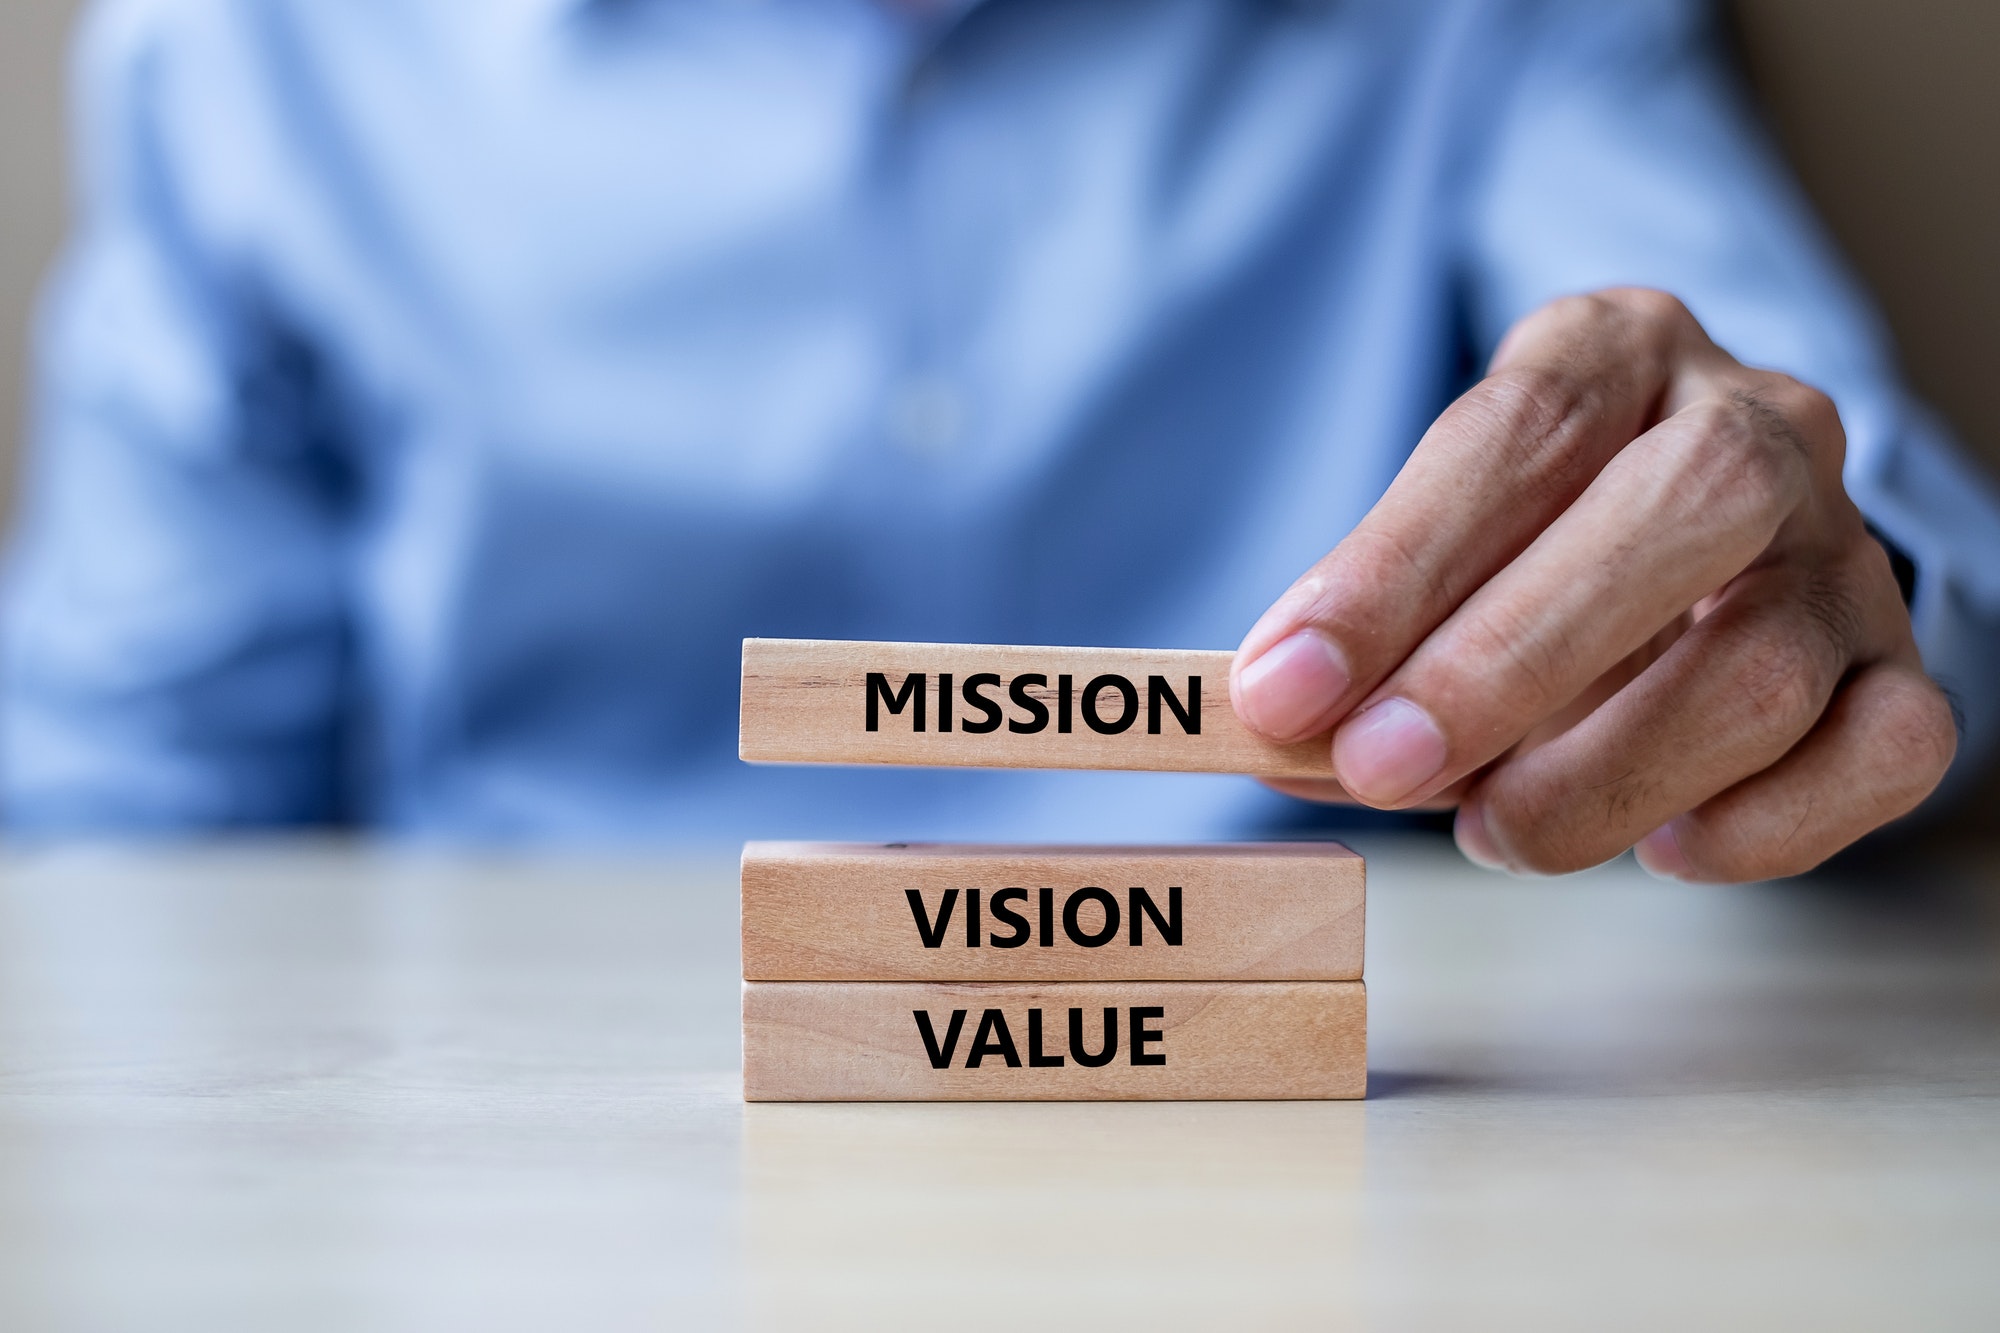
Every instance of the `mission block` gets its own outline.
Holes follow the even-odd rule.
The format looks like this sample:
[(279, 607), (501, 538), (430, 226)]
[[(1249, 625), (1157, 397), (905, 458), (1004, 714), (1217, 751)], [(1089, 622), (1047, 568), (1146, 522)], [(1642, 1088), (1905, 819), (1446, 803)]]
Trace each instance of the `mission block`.
[(1332, 778), (1330, 743), (1323, 737), (1283, 746), (1263, 740), (1240, 725), (1228, 697), (1229, 652), (765, 639), (744, 640), (739, 755), (748, 762), (1059, 768), (1240, 773), (1271, 777)]

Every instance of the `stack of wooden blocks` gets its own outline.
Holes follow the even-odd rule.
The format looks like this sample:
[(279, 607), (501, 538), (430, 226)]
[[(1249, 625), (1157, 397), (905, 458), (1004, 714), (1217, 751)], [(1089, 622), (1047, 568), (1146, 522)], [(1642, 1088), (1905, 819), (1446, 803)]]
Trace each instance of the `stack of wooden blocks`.
[[(750, 843), (743, 854), (744, 1096), (752, 1101), (1357, 1098), (1365, 1094), (1364, 863), (1337, 843), (1103, 847)], [(1224, 695), (1228, 653), (753, 640), (745, 642), (741, 756), (754, 762), (971, 764), (1011, 767), (1084, 767), (1328, 777), (1326, 746), (1274, 747), (1239, 727)]]

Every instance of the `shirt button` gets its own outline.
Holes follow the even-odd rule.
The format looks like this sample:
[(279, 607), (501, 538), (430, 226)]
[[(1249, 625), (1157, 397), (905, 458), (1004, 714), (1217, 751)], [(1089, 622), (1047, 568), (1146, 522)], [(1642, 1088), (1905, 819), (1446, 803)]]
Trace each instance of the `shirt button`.
[(917, 376), (905, 381), (892, 391), (887, 406), (887, 429), (892, 439), (911, 455), (926, 459), (940, 459), (952, 453), (963, 436), (965, 420), (963, 396), (951, 383), (934, 376)]

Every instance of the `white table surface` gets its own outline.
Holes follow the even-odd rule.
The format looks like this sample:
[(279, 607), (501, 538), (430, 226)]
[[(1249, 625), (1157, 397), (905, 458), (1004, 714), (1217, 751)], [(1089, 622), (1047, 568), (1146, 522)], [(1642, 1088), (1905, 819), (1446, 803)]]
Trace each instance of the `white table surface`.
[(1441, 843), (1360, 838), (1369, 857), (1373, 1096), (1367, 1103), (748, 1106), (738, 1100), (735, 864), (727, 854), (622, 861), (392, 854), (322, 845), (13, 853), (0, 862), (0, 1330), (852, 1328), (2000, 1328), (2000, 857), (1964, 856), (1816, 882), (1726, 890), (1655, 884), (1626, 863), (1563, 881), (1517, 882), (1471, 870)]

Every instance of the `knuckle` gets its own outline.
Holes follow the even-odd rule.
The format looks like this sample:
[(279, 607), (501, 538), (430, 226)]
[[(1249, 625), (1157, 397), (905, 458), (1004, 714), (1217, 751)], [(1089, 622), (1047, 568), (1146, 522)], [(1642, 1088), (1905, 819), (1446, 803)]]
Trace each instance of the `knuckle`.
[(1689, 475), (1689, 492), (1698, 504), (1740, 510), (1745, 520), (1771, 526), (1801, 502), (1807, 481), (1802, 453), (1791, 446), (1787, 437), (1775, 436), (1759, 418), (1766, 409), (1734, 395), (1728, 400), (1712, 400), (1689, 408), (1691, 432), (1684, 462)]
[(1482, 381), (1467, 397), (1467, 404), (1489, 420), (1502, 438), (1542, 439), (1555, 435), (1584, 408), (1587, 395), (1577, 378), (1554, 366), (1543, 364), (1528, 364), (1505, 368)]
[(1607, 858), (1580, 856), (1566, 850), (1550, 846), (1537, 849), (1533, 855), (1525, 855), (1519, 858), (1520, 869), (1524, 872), (1539, 876), (1555, 876), (1575, 873), (1592, 868)]
[(1530, 493), (1541, 498), (1568, 497), (1586, 480), (1591, 464), (1585, 444), (1593, 421), (1602, 411), (1606, 386), (1554, 364), (1523, 364), (1495, 372), (1461, 400), (1462, 409), (1471, 415), (1497, 466)]
[(1434, 560), (1428, 560), (1393, 528), (1367, 526), (1351, 535), (1341, 552), (1342, 564), (1337, 577), (1329, 582), (1338, 587), (1417, 589), (1433, 606), (1450, 602), (1454, 590)]
[(1577, 342), (1657, 349), (1675, 344), (1686, 331), (1700, 328), (1687, 308), (1670, 293), (1639, 287), (1615, 287), (1554, 297), (1525, 318), (1520, 326), (1539, 334)]
[(1706, 340), (1699, 324), (1685, 304), (1670, 292), (1646, 287), (1616, 287), (1565, 299), (1568, 321), (1600, 340), (1622, 346), (1640, 362), (1652, 364), (1663, 375), (1675, 349), (1685, 347), (1694, 339)]
[(1958, 744), (1957, 726), (1944, 693), (1928, 682), (1913, 682), (1900, 690), (1886, 712), (1881, 740), (1887, 767), (1914, 802), (1929, 794), (1946, 773), (1956, 755)]
[(1844, 429), (1837, 406), (1832, 398), (1822, 390), (1788, 375), (1772, 373), (1770, 386), (1762, 393), (1808, 442), (1832, 441), (1844, 438)]
[(1870, 830), (1915, 808), (1935, 787), (1954, 758), (1958, 738), (1948, 701), (1933, 684), (1913, 678), (1877, 685), (1867, 737), (1869, 760), (1865, 772), (1849, 772), (1828, 780), (1842, 785), (1795, 791), (1774, 809), (1760, 800), (1723, 798), (1683, 816), (1676, 828), (1680, 850), (1700, 879), (1724, 882), (1779, 879), (1805, 873)]
[[(1605, 817), (1597, 802), (1600, 790), (1572, 766), (1545, 767), (1532, 755), (1524, 762), (1505, 764), (1482, 785), (1479, 795), (1488, 830), (1516, 870), (1542, 875), (1568, 874), (1601, 864), (1622, 852), (1629, 842), (1619, 840), (1619, 831), (1629, 822), (1630, 814)], [(1622, 781), (1611, 785), (1624, 788), (1630, 783)], [(1628, 798), (1614, 797), (1614, 805)], [(1643, 800), (1636, 792), (1629, 799)]]
[(1548, 876), (1571, 874), (1590, 869), (1617, 854), (1618, 848), (1608, 854), (1590, 849), (1578, 838), (1542, 836), (1529, 841), (1529, 845), (1518, 856), (1520, 868), (1527, 873)]
[(1790, 836), (1776, 839), (1760, 836), (1744, 826), (1738, 818), (1698, 811), (1683, 816), (1676, 829), (1682, 855), (1702, 880), (1723, 883), (1739, 883), (1786, 878), (1812, 870), (1838, 848), (1819, 845), (1817, 840), (1803, 836), (1803, 822)]
[[(1787, 411), (1787, 399), (1796, 396), (1791, 390), (1766, 384), (1755, 386), (1739, 386), (1728, 391), (1727, 400), (1742, 420), (1747, 438), (1780, 458), (1810, 459), (1813, 446), (1798, 421), (1796, 404), (1789, 404), (1794, 410)], [(1793, 380), (1792, 385), (1800, 394), (1807, 391)]]
[(1796, 731), (1816, 717), (1823, 706), (1822, 674), (1815, 654), (1794, 636), (1767, 633), (1753, 635), (1744, 648), (1732, 681), (1734, 691), (1758, 725), (1766, 731)]
[[(1549, 625), (1532, 622), (1517, 609), (1501, 604), (1484, 610), (1456, 631), (1464, 654), (1453, 654), (1462, 661), (1487, 663), (1494, 674), (1482, 673), (1482, 694), (1510, 700), (1533, 711), (1553, 700), (1569, 698), (1569, 684), (1577, 673), (1577, 647), (1572, 629), (1564, 625)], [(1491, 684), (1496, 676), (1506, 683), (1495, 691)]]
[(1694, 317), (1684, 302), (1672, 293), (1654, 288), (1636, 286), (1612, 289), (1604, 295), (1630, 314), (1649, 324), (1667, 327), (1679, 331), (1696, 324)]
[(1843, 580), (1831, 574), (1819, 573), (1807, 579), (1799, 591), (1799, 605), (1823, 638), (1844, 656), (1852, 651), (1864, 636), (1864, 609)]
[(1615, 291), (1565, 294), (1552, 299), (1542, 307), (1542, 314), (1552, 322), (1569, 328), (1590, 329), (1621, 318), (1622, 307)]
[(1483, 798), (1488, 828), (1498, 844), (1506, 849), (1513, 868), (1536, 875), (1557, 875), (1584, 869), (1606, 858), (1590, 856), (1570, 832), (1565, 803), (1557, 791), (1543, 784), (1508, 784), (1506, 790), (1490, 790)]

